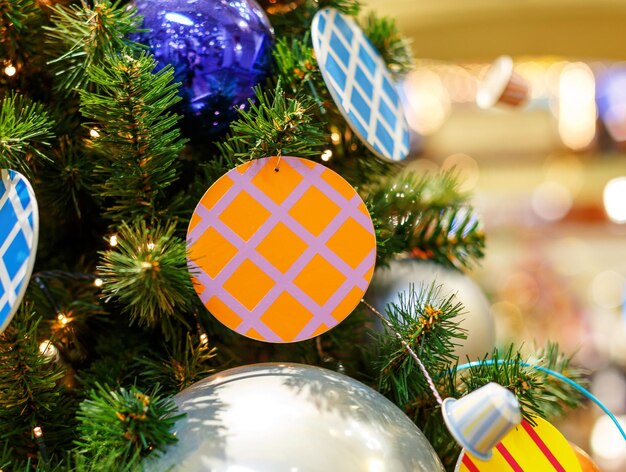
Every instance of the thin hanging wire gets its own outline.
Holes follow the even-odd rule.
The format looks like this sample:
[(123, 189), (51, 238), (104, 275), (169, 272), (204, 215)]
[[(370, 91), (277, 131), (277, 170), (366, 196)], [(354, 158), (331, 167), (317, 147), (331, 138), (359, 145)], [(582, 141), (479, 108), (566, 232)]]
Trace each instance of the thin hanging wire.
[(377, 316), (397, 337), (410, 355), (411, 355), (418, 365), (439, 405), (443, 405), (443, 401), (439, 393), (436, 388), (433, 380), (419, 357), (411, 347), (404, 339), (400, 333), (396, 331), (391, 323), (375, 308), (362, 298), (361, 302)]

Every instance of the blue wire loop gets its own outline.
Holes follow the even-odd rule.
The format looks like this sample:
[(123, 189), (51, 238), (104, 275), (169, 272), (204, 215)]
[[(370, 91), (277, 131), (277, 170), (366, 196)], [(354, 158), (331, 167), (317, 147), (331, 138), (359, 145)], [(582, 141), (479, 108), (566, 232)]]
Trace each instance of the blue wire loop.
[[(568, 384), (573, 387), (596, 404), (600, 408), (603, 410), (614, 423), (626, 441), (626, 433), (622, 427), (618, 420), (600, 400), (590, 392), (576, 382), (557, 372), (542, 366), (534, 365), (523, 362), (517, 363), (522, 366), (532, 368), (552, 376)], [(483, 365), (506, 364), (512, 364), (516, 363), (515, 361), (495, 360), (484, 360), (482, 361), (474, 361), (460, 365), (455, 369), (458, 371), (464, 370), (469, 368)]]

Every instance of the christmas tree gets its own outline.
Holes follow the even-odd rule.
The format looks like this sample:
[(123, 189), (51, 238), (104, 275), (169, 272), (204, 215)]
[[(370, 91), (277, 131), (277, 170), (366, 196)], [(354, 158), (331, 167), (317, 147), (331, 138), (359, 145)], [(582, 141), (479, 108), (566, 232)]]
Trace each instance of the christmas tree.
[[(516, 345), (497, 350), (486, 345), (474, 365), (460, 373), (453, 349), (469, 335), (462, 329), (463, 300), (436, 283), (417, 285), (377, 319), (378, 309), (359, 299), (347, 318), (332, 330), (292, 343), (268, 343), (237, 334), (214, 318), (198, 295), (197, 281), (189, 276), (187, 234), (194, 210), (205, 192), (229, 171), (258, 159), (273, 158), (276, 165), (289, 166), (288, 155), (326, 166), (346, 179), (366, 204), (376, 236), (376, 267), (383, 268), (404, 254), (462, 273), (481, 261), (486, 238), (454, 171), (417, 175), (404, 171), (401, 163), (386, 158), (349, 124), (322, 72), (312, 39), (312, 24), (318, 12), (328, 8), (356, 21), (396, 79), (411, 69), (413, 55), (391, 18), (363, 15), (356, 0), (272, 1), (262, 4), (273, 28), (266, 59), (259, 58), (206, 95), (202, 110), (196, 110), (191, 66), (165, 65), (159, 57), (166, 41), (142, 21), (150, 12), (146, 3), (104, 0), (0, 0), (0, 167), (20, 172), (31, 182), (37, 201), (39, 224), (35, 266), (24, 297), (0, 336), (0, 470), (139, 470), (150, 456), (177, 441), (171, 430), (179, 417), (171, 397), (203, 378), (227, 368), (261, 362), (296, 362), (340, 371), (376, 389), (392, 401), (421, 429), (446, 468), (453, 471), (460, 449), (441, 420), (440, 405), (412, 352), (417, 353), (441, 397), (459, 398), (493, 381), (516, 395), (525, 418), (550, 419), (581, 403), (577, 389), (527, 365)], [(536, 351), (532, 363), (581, 381), (582, 376), (556, 346), (549, 345)], [(242, 87), (251, 100), (233, 103), (239, 78), (255, 70), (256, 88)], [(245, 41), (234, 46), (219, 36), (225, 45), (220, 54), (236, 54)], [(194, 74), (202, 74), (202, 60), (195, 57)], [(256, 282), (238, 288), (239, 292), (256, 291)], [(185, 26), (188, 19), (177, 17), (171, 23)]]

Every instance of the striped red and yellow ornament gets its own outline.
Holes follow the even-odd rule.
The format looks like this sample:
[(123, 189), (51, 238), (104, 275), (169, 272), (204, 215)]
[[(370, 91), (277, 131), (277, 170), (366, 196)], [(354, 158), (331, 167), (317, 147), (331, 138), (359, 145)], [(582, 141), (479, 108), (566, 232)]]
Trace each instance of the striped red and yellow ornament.
[(536, 426), (533, 426), (525, 420), (516, 428), (509, 432), (499, 444), (494, 448), (492, 457), (486, 461), (481, 460), (464, 450), (462, 452), (457, 463), (456, 472), (505, 472), (509, 471), (518, 472), (582, 472), (581, 466), (574, 450), (562, 434), (548, 422), (540, 418), (535, 418)]

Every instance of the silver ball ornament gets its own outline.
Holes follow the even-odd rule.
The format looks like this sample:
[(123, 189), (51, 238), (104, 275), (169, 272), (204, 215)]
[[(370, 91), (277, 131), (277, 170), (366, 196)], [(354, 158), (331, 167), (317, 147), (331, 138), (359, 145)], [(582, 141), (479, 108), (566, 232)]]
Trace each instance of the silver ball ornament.
[(145, 470), (158, 472), (167, 470), (191, 472), (207, 471), (220, 472), (443, 472), (444, 468), (428, 441), (414, 423), (398, 408), (379, 393), (351, 378), (333, 371), (307, 365), (268, 363), (235, 368), (204, 379), (173, 397), (180, 411), (187, 414), (174, 426), (178, 442), (169, 446), (161, 456), (148, 460)]
[(377, 268), (365, 298), (370, 303), (381, 313), (385, 313), (385, 307), (391, 303), (399, 304), (399, 297), (401, 293), (408, 294), (411, 286), (415, 285), (415, 291), (419, 290), (421, 283), (424, 287), (428, 287), (434, 282), (438, 285), (443, 285), (439, 295), (446, 298), (451, 294), (455, 294), (457, 301), (463, 303), (464, 309), (459, 318), (459, 326), (466, 331), (467, 339), (454, 341), (459, 344), (455, 349), (454, 353), (462, 364), (467, 358), (474, 360), (482, 358), (487, 354), (492, 352), (495, 345), (495, 323), (488, 301), (479, 286), (470, 278), (461, 272), (444, 267), (439, 264), (412, 259), (401, 259), (390, 262), (389, 267)]

